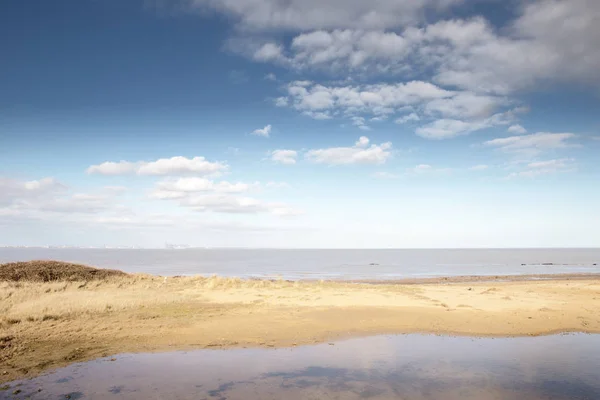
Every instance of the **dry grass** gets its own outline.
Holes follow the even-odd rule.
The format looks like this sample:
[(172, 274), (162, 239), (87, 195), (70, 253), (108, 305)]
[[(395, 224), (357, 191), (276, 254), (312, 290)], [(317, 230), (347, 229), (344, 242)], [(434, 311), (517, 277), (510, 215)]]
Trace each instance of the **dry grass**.
[[(42, 321), (71, 319), (102, 313), (116, 312), (141, 308), (151, 308), (180, 303), (204, 302), (203, 293), (247, 289), (278, 289), (322, 286), (327, 284), (280, 281), (246, 280), (237, 278), (209, 277), (196, 276), (192, 277), (171, 277), (167, 278), (143, 274), (109, 274), (103, 279), (87, 280), (71, 280), (75, 275), (65, 274), (70, 279), (62, 281), (41, 281), (36, 278), (31, 281), (21, 280), (0, 282), (0, 328), (20, 323), (32, 323)], [(95, 274), (87, 276), (99, 276)]]
[(121, 271), (95, 268), (83, 265), (58, 261), (40, 260), (19, 262), (0, 264), (0, 281), (23, 282), (42, 282), (65, 281), (86, 281), (104, 279), (119, 276), (126, 276), (127, 274)]

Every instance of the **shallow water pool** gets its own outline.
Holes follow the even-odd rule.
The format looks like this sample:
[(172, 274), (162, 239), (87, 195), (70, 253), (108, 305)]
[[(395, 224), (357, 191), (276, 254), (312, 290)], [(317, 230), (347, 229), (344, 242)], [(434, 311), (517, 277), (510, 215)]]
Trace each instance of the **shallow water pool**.
[(478, 338), (413, 335), (377, 336), (309, 346), (281, 349), (200, 350), (196, 351), (147, 354), (126, 354), (73, 365), (34, 379), (9, 383), (10, 388), (0, 392), (0, 398), (63, 399), (216, 399), (220, 400), (289, 399), (393, 399), (420, 400), (430, 399), (451, 400), (465, 399), (480, 400), (600, 400), (600, 335), (565, 334), (542, 337), (510, 338)]

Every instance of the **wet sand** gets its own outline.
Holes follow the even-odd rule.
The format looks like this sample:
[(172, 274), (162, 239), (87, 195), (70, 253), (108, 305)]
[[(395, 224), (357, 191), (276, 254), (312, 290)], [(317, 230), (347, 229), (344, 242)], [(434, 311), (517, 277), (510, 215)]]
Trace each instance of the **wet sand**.
[(42, 283), (0, 282), (0, 381), (5, 382), (71, 363), (124, 352), (147, 352), (201, 348), (284, 347), (318, 343), (347, 337), (399, 333), (425, 333), (478, 336), (517, 336), (542, 335), (560, 332), (600, 332), (600, 277), (588, 275), (555, 276), (532, 276), (527, 278), (499, 277), (492, 281), (472, 277), (386, 283), (306, 282), (268, 281), (194, 277), (168, 278), (145, 275), (88, 282), (64, 282)]

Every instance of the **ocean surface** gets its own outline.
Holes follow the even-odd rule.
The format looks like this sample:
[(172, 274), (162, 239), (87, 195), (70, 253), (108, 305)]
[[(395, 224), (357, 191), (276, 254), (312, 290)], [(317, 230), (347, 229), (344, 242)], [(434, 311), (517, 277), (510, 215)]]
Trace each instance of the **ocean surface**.
[(330, 279), (351, 280), (358, 279), (381, 280), (470, 275), (490, 276), (499, 275), (574, 273), (600, 273), (600, 249), (443, 249), (421, 250), (327, 250), (225, 249), (78, 249), (14, 248), (0, 248), (0, 262), (21, 261), (39, 259), (50, 259), (82, 263), (98, 267), (120, 269), (127, 272), (142, 272), (165, 276), (182, 275), (210, 275), (292, 279)]
[(205, 350), (149, 354), (124, 354), (72, 365), (32, 380), (11, 382), (0, 396), (9, 399), (144, 399), (267, 400), (333, 399), (356, 400), (361, 399), (382, 400), (393, 399), (418, 400), (600, 400), (600, 335), (577, 334), (516, 338), (482, 338), (414, 335), (378, 336), (294, 348), (262, 349)]

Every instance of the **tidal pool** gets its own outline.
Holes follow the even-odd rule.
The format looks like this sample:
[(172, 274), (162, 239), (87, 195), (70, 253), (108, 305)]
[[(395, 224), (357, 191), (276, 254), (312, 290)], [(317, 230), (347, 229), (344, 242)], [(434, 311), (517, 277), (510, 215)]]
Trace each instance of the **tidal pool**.
[(472, 338), (412, 334), (408, 335), (378, 336), (284, 349), (249, 349), (213, 350), (144, 354), (124, 354), (70, 366), (30, 380), (11, 382), (8, 388), (0, 392), (0, 399), (193, 399), (221, 400), (290, 399), (313, 399), (502, 400), (600, 400), (600, 335), (566, 334), (541, 337), (509, 338)]

